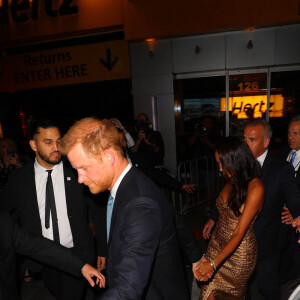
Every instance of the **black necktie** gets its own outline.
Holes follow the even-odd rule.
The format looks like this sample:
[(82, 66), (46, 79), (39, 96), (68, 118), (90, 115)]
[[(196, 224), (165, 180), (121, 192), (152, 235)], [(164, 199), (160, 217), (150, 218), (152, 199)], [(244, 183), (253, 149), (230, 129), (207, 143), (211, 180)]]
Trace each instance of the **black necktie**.
[(59, 243), (59, 232), (58, 228), (57, 215), (55, 202), (53, 186), (51, 174), (52, 170), (46, 170), (48, 173), (48, 177), (46, 185), (46, 193), (45, 214), (45, 226), (48, 230), (49, 226), (50, 212), (51, 211), (52, 220), (53, 234), (54, 241), (55, 241)]

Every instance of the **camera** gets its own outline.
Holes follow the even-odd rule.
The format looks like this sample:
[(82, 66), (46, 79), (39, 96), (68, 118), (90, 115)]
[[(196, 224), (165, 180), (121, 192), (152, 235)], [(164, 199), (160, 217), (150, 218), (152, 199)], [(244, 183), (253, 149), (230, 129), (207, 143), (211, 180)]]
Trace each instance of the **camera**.
[(10, 156), (11, 158), (15, 158), (16, 154), (14, 149), (7, 149), (7, 156)]
[(196, 124), (195, 127), (195, 129), (197, 129), (199, 133), (200, 136), (203, 137), (207, 136), (207, 130), (206, 126), (200, 126), (200, 124)]
[(151, 144), (153, 141), (153, 132), (152, 125), (148, 123), (144, 120), (136, 120), (135, 129), (136, 133), (137, 132), (143, 131), (145, 133), (145, 137)]

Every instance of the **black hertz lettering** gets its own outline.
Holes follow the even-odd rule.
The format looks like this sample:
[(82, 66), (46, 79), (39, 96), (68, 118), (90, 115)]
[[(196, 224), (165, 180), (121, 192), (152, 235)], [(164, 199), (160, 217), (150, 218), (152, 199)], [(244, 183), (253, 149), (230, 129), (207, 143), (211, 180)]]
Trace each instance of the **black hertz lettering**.
[(24, 63), (26, 67), (33, 66), (44, 65), (60, 63), (67, 62), (71, 61), (72, 57), (70, 52), (62, 52), (60, 53), (48, 54), (46, 55), (42, 54), (36, 55), (32, 55), (28, 54), (24, 55)]
[(233, 114), (234, 113), (236, 109), (239, 113), (240, 112), (242, 111), (243, 102), (241, 102), (240, 107), (237, 107), (237, 102), (234, 102), (234, 103), (232, 110)]
[[(253, 105), (253, 107), (252, 106), (250, 103), (243, 105), (243, 102), (242, 102), (239, 104), (236, 102), (233, 103), (232, 112), (235, 114), (239, 113), (244, 112), (249, 108), (253, 108), (253, 109), (253, 110), (262, 112), (263, 110), (263, 106), (267, 104), (262, 100), (260, 102)], [(274, 104), (275, 103), (270, 103), (270, 109)], [(256, 110), (256, 108), (258, 105), (258, 110)], [(241, 106), (238, 106), (239, 105)]]
[[(2, 0), (2, 6), (0, 6), (0, 24), (9, 24), (10, 20), (10, 15), (14, 22), (19, 23), (26, 22), (30, 17), (33, 21), (39, 19), (40, 15), (39, 16), (40, 11), (39, 7), (41, 0), (12, 0), (9, 6), (9, 0)], [(78, 5), (72, 5), (73, 0), (61, 0), (60, 6), (55, 8), (56, 0), (44, 0), (44, 10), (46, 15), (50, 17), (55, 17), (68, 15), (77, 14), (79, 10)]]

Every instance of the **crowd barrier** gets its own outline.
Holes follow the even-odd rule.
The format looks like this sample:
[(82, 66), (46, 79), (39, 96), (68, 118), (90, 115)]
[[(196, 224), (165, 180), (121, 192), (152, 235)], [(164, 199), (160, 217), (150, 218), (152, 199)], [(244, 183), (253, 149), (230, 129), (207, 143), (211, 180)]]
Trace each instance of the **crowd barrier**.
[(170, 191), (173, 206), (182, 214), (189, 209), (202, 203), (214, 201), (218, 195), (223, 185), (223, 180), (221, 175), (218, 170), (217, 164), (213, 155), (190, 160), (183, 161), (178, 165), (177, 174), (177, 179), (180, 183), (185, 184), (196, 184), (196, 189), (193, 194), (189, 194), (185, 192), (180, 192)]

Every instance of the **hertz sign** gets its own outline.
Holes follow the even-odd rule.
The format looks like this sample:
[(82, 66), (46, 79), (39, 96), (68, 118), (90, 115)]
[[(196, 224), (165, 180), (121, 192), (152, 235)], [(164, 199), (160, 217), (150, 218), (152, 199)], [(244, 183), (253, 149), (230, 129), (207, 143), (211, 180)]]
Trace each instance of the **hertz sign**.
[[(253, 96), (229, 97), (229, 111), (233, 111), (232, 112), (235, 116), (236, 114), (238, 119), (242, 119), (247, 118), (245, 111), (249, 108), (254, 108), (254, 118), (261, 118), (263, 114), (267, 109), (267, 95), (256, 95)], [(283, 117), (284, 99), (281, 94), (279, 95), (270, 95), (270, 107), (269, 111), (270, 113), (270, 117)], [(220, 111), (226, 111), (226, 98), (220, 98)]]
[[(17, 0), (12, 0), (9, 7), (9, 0), (0, 0), (0, 5), (2, 1), (0, 9), (1, 20), (1, 24), (9, 24), (11, 15), (12, 20), (18, 23), (26, 22), (30, 19), (35, 20), (39, 19), (40, 15), (40, 0), (31, 0), (33, 1), (25, 0), (21, 1)], [(57, 9), (53, 7), (53, 0), (45, 0), (44, 12), (47, 16), (52, 17), (77, 14), (78, 12), (78, 6), (74, 4), (72, 0), (63, 0)]]
[(21, 40), (22, 42), (49, 36), (53, 39), (56, 35), (67, 34), (101, 28), (120, 28), (123, 24), (123, 19), (122, 0), (29, 0), (0, 0), (0, 42), (4, 47), (6, 43), (11, 44), (15, 41)]

